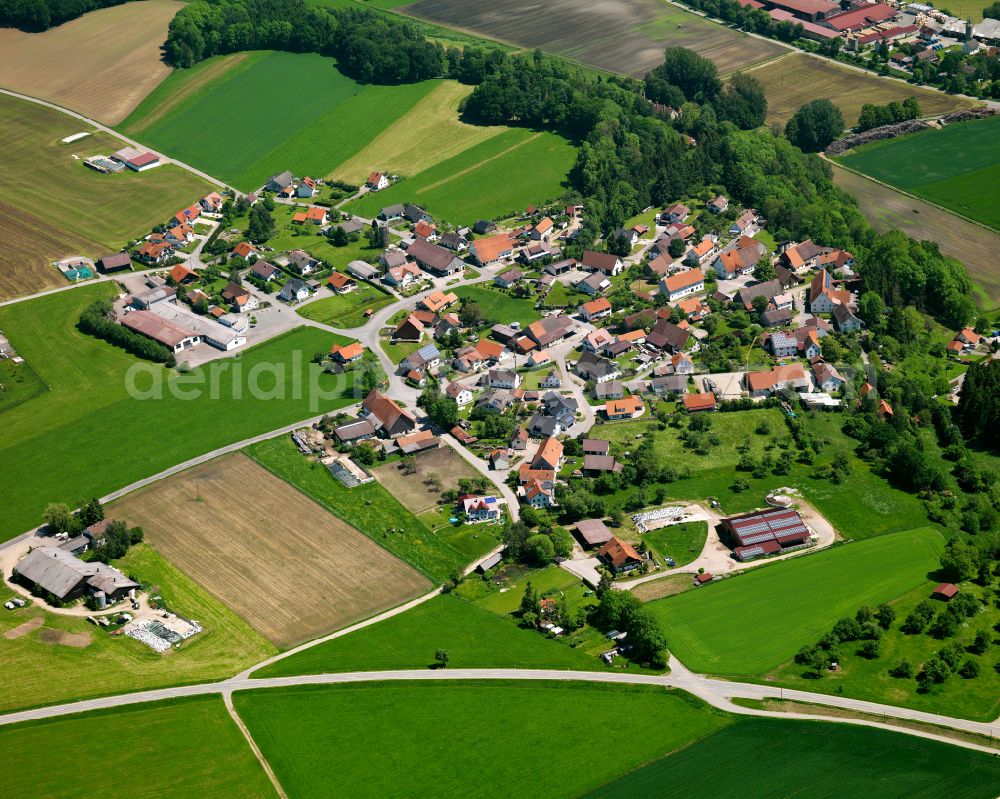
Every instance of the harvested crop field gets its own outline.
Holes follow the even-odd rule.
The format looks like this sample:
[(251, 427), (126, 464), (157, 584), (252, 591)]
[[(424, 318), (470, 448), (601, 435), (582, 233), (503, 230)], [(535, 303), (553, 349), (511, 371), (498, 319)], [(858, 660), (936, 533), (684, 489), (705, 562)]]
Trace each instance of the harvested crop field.
[(842, 112), (847, 126), (855, 125), (864, 103), (884, 104), (894, 100), (899, 101), (915, 95), (919, 100), (922, 115), (928, 116), (945, 113), (973, 105), (971, 101), (932, 90), (884, 78), (805, 53), (794, 53), (752, 70), (752, 74), (764, 85), (769, 104), (767, 122), (784, 125), (799, 107), (814, 99), (823, 98), (831, 100)]
[(471, 4), (462, 0), (420, 0), (397, 10), (409, 15), (527, 48), (540, 48), (600, 69), (630, 75), (642, 75), (661, 62), (664, 49), (669, 46), (687, 47), (714, 61), (721, 72), (733, 71), (773, 58), (787, 50), (775, 42), (754, 38), (712, 22), (692, 13), (652, 0), (605, 0), (599, 3), (580, 3), (573, 0), (552, 0), (544, 4), (527, 4), (519, 0), (497, 0), (493, 2)]
[[(415, 514), (420, 514), (434, 507), (440, 498), (440, 493), (456, 487), (460, 478), (476, 477), (479, 473), (449, 446), (442, 446), (436, 449), (416, 455), (414, 459), (416, 470), (413, 474), (406, 474), (398, 462), (387, 464), (375, 469), (372, 473), (381, 485), (410, 511)], [(441, 482), (441, 491), (433, 490), (427, 481), (429, 475), (437, 475)]]
[(49, 261), (72, 255), (96, 257), (118, 250), (129, 240), (147, 232), (154, 226), (207, 192), (211, 184), (171, 164), (139, 174), (127, 170), (117, 175), (102, 175), (83, 166), (82, 159), (97, 153), (108, 154), (124, 146), (116, 137), (98, 132), (71, 144), (61, 144), (59, 139), (88, 129), (84, 123), (60, 112), (26, 101), (0, 94), (0, 234), (0, 300), (67, 284)]
[(135, 108), (142, 99), (170, 74), (170, 69), (162, 60), (160, 49), (165, 39), (169, 22), (184, 4), (173, 0), (146, 0), (89, 12), (78, 18), (40, 33), (28, 33), (11, 28), (0, 28), (0, 85), (13, 91), (50, 101), (107, 124), (116, 124)]
[(942, 252), (964, 262), (972, 278), (979, 287), (982, 305), (989, 310), (1000, 306), (1000, 272), (996, 265), (996, 254), (1000, 249), (1000, 235), (923, 201), (903, 194), (887, 186), (838, 166), (834, 164), (833, 173), (836, 184), (856, 198), (862, 211), (876, 229), (881, 232), (896, 228), (919, 240), (932, 240), (938, 243)]
[(240, 453), (216, 459), (129, 495), (114, 506), (114, 514), (144, 528), (147, 541), (192, 578), (232, 608), (278, 647), (289, 647), (367, 617), (416, 596), (430, 585), (424, 577), (276, 476)]

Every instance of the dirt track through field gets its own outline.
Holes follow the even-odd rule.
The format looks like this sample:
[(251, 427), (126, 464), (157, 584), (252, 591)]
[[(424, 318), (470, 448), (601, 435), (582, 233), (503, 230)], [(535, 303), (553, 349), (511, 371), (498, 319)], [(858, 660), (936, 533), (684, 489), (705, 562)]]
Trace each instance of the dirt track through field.
[(134, 493), (112, 507), (114, 516), (143, 527), (148, 541), (170, 561), (229, 606), (279, 647), (289, 647), (385, 610), (429, 589), (427, 579), (303, 494), (241, 453), (216, 459)]
[(3, 633), (4, 638), (8, 640), (13, 640), (21, 637), (37, 629), (43, 625), (44, 621), (44, 616), (37, 616), (13, 628), (8, 630)]
[(145, 0), (97, 10), (41, 33), (27, 33), (11, 28), (0, 28), (0, 86), (25, 94), (54, 102), (107, 124), (117, 124), (170, 73), (170, 68), (163, 62), (160, 49), (165, 39), (169, 22), (184, 4), (170, 0)]

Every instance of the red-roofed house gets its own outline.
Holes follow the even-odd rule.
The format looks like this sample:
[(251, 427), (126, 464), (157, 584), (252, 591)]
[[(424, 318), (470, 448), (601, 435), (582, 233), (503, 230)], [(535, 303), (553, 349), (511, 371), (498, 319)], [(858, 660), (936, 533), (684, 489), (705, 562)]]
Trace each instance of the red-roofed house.
[(641, 556), (630, 543), (622, 541), (613, 535), (596, 553), (597, 558), (609, 568), (613, 573), (618, 574), (630, 571), (642, 566), (643, 560)]
[(357, 283), (350, 277), (340, 272), (334, 272), (328, 280), (327, 284), (336, 294), (345, 294), (357, 289)]

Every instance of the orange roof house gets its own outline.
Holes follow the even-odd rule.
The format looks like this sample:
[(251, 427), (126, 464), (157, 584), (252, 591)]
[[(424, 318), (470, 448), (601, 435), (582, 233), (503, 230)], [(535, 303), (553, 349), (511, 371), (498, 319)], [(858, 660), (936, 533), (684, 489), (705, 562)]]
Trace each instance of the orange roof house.
[(197, 279), (197, 274), (193, 271), (183, 264), (178, 264), (173, 267), (170, 273), (170, 276), (176, 283), (181, 284), (192, 280)]
[(683, 402), (685, 407), (689, 412), (710, 411), (716, 409), (716, 398), (713, 392), (704, 392), (695, 394), (687, 393), (683, 394)]
[(364, 346), (356, 341), (346, 345), (334, 345), (331, 349), (331, 355), (337, 360), (346, 363), (359, 359), (364, 354)]
[(489, 359), (496, 359), (500, 357), (504, 351), (504, 347), (497, 342), (489, 339), (482, 339), (476, 344), (475, 349), (483, 357)]
[(340, 272), (334, 272), (330, 277), (327, 282), (331, 289), (339, 293), (356, 287), (355, 281), (348, 276)]
[(607, 401), (605, 407), (605, 412), (608, 419), (618, 419), (633, 418), (637, 416), (644, 410), (644, 406), (641, 400), (635, 396), (628, 396), (620, 399)]
[(547, 469), (558, 470), (561, 466), (564, 448), (562, 443), (553, 437), (548, 437), (539, 448), (531, 464), (531, 469)]
[(248, 242), (243, 241), (234, 247), (232, 253), (246, 260), (252, 255), (259, 254), (254, 246)]
[(615, 572), (628, 571), (642, 565), (643, 559), (631, 544), (622, 541), (613, 535), (597, 552), (597, 558), (607, 565)]

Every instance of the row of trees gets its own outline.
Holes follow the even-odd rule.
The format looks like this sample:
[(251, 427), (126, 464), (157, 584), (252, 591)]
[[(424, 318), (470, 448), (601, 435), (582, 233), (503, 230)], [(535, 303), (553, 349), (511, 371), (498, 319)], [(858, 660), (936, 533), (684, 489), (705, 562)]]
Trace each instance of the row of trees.
[(361, 8), (326, 8), (309, 6), (304, 0), (198, 0), (180, 10), (170, 23), (165, 49), (174, 66), (187, 67), (215, 55), (254, 49), (273, 49), (295, 52), (314, 52), (337, 57), (340, 70), (363, 82), (392, 83), (411, 82), (441, 76), (445, 70), (444, 48), (425, 39), (412, 22)]
[(855, 129), (858, 133), (878, 127), (915, 119), (921, 115), (919, 102), (914, 95), (901, 102), (895, 101), (882, 105), (867, 103), (862, 106), (858, 122)]
[(78, 321), (78, 329), (87, 334), (97, 337), (122, 348), (133, 355), (171, 367), (176, 365), (174, 353), (165, 346), (136, 332), (114, 321), (113, 307), (109, 301), (101, 299), (94, 302), (85, 308)]
[(118, 5), (127, 0), (0, 0), (0, 27), (14, 27), (33, 32), (42, 31), (80, 16), (92, 10)]

